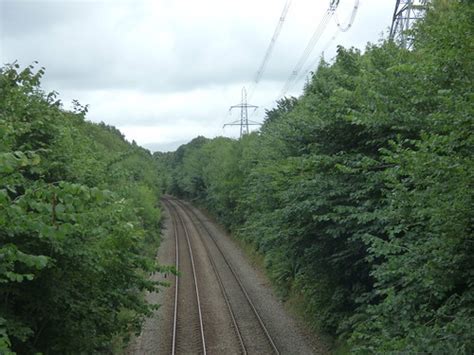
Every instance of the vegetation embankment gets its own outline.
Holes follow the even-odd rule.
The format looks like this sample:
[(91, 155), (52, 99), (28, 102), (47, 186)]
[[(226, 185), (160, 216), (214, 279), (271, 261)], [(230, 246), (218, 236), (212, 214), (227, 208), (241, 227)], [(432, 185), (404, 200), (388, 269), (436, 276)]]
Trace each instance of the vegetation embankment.
[(45, 93), (39, 88), (43, 69), (36, 72), (33, 66), (22, 69), (15, 64), (0, 69), (0, 353), (7, 354), (14, 352), (24, 354), (41, 353), (56, 354), (111, 352), (113, 346), (132, 332), (139, 329), (142, 319), (154, 308), (143, 300), (143, 290), (154, 290), (159, 284), (149, 281), (148, 274), (159, 269), (154, 260), (154, 251), (158, 245), (160, 212), (158, 208), (159, 186), (152, 156), (148, 151), (127, 142), (119, 131), (113, 127), (84, 121), (87, 109), (76, 102), (74, 112), (65, 111), (54, 93)]
[(260, 132), (248, 135), (237, 141), (225, 138), (205, 139), (200, 136), (171, 154), (155, 154), (161, 172), (161, 180), (171, 194), (199, 201), (237, 236), (255, 247), (264, 257), (266, 268), (282, 298), (302, 300), (305, 313), (314, 327), (339, 337), (353, 353), (399, 351), (433, 353), (468, 354), (474, 352), (474, 269), (473, 217), (474, 146), (473, 95), (472, 91), (474, 7), (470, 1), (434, 1), (430, 10), (414, 31), (413, 49), (409, 51), (387, 41), (367, 47), (363, 54), (357, 50), (340, 48), (332, 64), (322, 61), (299, 98), (286, 98), (279, 101), (277, 108), (268, 111)]

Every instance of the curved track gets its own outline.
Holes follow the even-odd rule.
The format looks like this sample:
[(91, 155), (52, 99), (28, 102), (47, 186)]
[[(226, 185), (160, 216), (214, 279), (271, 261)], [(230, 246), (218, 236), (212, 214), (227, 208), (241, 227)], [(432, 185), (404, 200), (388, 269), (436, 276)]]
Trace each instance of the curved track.
[[(163, 198), (164, 202), (169, 208), (173, 212), (177, 215), (176, 220), (180, 221), (187, 236), (189, 248), (191, 246), (185, 225), (181, 214), (192, 222), (196, 228), (199, 240), (205, 248), (209, 261), (216, 276), (222, 296), (225, 300), (229, 314), (232, 320), (234, 332), (240, 346), (239, 353), (278, 354), (280, 353), (265, 324), (257, 309), (242, 282), (212, 233), (191, 208), (178, 200), (170, 198)], [(203, 345), (204, 343), (204, 330), (202, 333)]]

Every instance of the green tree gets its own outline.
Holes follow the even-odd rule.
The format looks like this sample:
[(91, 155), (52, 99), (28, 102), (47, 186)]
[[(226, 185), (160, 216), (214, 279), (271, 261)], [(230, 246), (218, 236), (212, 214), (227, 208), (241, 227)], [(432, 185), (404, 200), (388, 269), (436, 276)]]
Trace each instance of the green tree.
[(0, 69), (0, 348), (0, 353), (47, 353), (52, 354), (110, 352), (115, 338), (126, 337), (133, 331), (139, 330), (141, 322), (154, 306), (145, 302), (142, 292), (156, 289), (158, 283), (149, 281), (149, 273), (160, 270), (149, 250), (157, 247), (159, 234), (159, 212), (157, 208), (159, 189), (151, 153), (128, 143), (115, 128), (88, 122), (83, 118), (88, 109), (76, 103), (74, 113), (64, 110), (55, 93), (45, 94), (39, 86), (44, 69), (34, 72), (33, 65), (21, 70), (16, 63)]

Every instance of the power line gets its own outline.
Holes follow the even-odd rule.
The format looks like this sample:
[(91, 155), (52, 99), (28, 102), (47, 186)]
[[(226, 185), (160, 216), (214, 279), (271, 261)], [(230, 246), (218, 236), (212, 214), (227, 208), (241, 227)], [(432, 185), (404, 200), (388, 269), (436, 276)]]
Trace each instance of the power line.
[(337, 11), (335, 11), (334, 16), (335, 21), (338, 28), (341, 32), (347, 32), (351, 27), (355, 19), (359, 5), (359, 0), (355, 0), (354, 6), (349, 20), (346, 26), (342, 26), (339, 21), (337, 15)]
[[(347, 25), (343, 26), (340, 23), (337, 17), (337, 10), (334, 14), (335, 20), (337, 26), (337, 30), (335, 32), (325, 44), (321, 50), (321, 53), (324, 53), (329, 47), (335, 39), (336, 39), (340, 32), (347, 32), (352, 26), (354, 22), (359, 6), (359, 0), (355, 0), (354, 6), (352, 12), (348, 21)], [(308, 75), (309, 72), (314, 69), (321, 59), (319, 56), (310, 63), (302, 73), (296, 80), (295, 83), (299, 82)]]
[[(319, 56), (314, 59), (298, 77), (294, 82), (295, 84), (301, 81), (302, 79), (306, 78), (310, 71), (314, 69), (318, 64), (322, 58)], [(325, 44), (321, 50), (321, 53), (324, 53), (329, 47), (336, 38), (341, 31), (338, 28), (331, 37)]]
[[(256, 73), (250, 88), (249, 101), (253, 96), (255, 90), (263, 75), (276, 43), (282, 29), (284, 23), (292, 2), (292, 0), (287, 0), (284, 6), (274, 31), (271, 39), (261, 63)], [(251, 117), (258, 107), (247, 104), (247, 93), (244, 87), (242, 90), (242, 101), (240, 105), (231, 106), (230, 111), (234, 108), (241, 108), (241, 117), (240, 121), (235, 121), (224, 125), (223, 128), (226, 126), (238, 125), (241, 127), (240, 132), (240, 136), (249, 133), (249, 125), (261, 125), (257, 122), (249, 121), (247, 108), (251, 107), (256, 109), (251, 113)]]
[(281, 31), (286, 17), (292, 2), (292, 0), (287, 0), (285, 4), (270, 42), (264, 56), (262, 61), (255, 75), (254, 80), (250, 88), (249, 101), (252, 97), (256, 87), (261, 79), (265, 71), (268, 62), (272, 53), (273, 49)]
[(287, 80), (285, 84), (280, 93), (279, 97), (283, 97), (289, 89), (293, 84), (299, 73), (302, 67), (311, 53), (324, 31), (334, 11), (330, 6), (325, 13), (323, 17), (308, 43), (304, 51)]
[[(340, 0), (330, 0), (329, 6), (320, 22), (314, 32), (300, 58), (290, 75), (280, 93), (279, 98), (283, 97), (293, 85), (307, 75), (310, 70), (317, 64), (315, 60), (301, 75), (301, 70), (319, 40), (322, 36), (332, 16), (334, 15), (338, 30), (326, 44), (323, 49), (323, 51), (327, 49), (332, 41), (334, 40), (339, 32), (346, 32), (353, 24), (359, 4), (359, 0), (355, 0), (354, 7), (347, 25), (342, 26), (335, 13), (339, 4)], [(282, 28), (292, 2), (292, 0), (287, 0), (285, 4), (280, 17), (262, 61), (256, 73), (250, 88), (250, 98), (252, 97), (256, 87), (261, 79), (264, 73), (274, 47)], [(249, 121), (248, 116), (248, 108), (253, 108), (257, 109), (257, 106), (247, 104), (247, 93), (245, 87), (242, 90), (242, 99), (240, 104), (231, 106), (229, 111), (235, 108), (240, 108), (241, 114), (240, 120), (224, 124), (223, 128), (227, 126), (240, 126), (240, 137), (249, 133), (249, 125), (261, 125), (257, 122)]]
[(336, 10), (339, 4), (339, 0), (331, 0), (329, 6), (320, 22), (309, 41), (304, 51), (296, 65), (290, 75), (280, 93), (279, 98), (283, 97), (287, 93), (289, 89), (294, 83), (300, 71), (303, 66), (319, 40), (324, 32), (329, 21), (332, 16)]
[(279, 98), (283, 97), (293, 86), (303, 78), (306, 77), (310, 70), (314, 69), (320, 59), (316, 58), (301, 74), (299, 72), (322, 35), (329, 20), (334, 15), (335, 20), (338, 30), (325, 45), (321, 51), (324, 52), (340, 32), (345, 32), (349, 30), (355, 19), (359, 5), (359, 0), (355, 0), (353, 8), (347, 25), (342, 26), (337, 17), (336, 11), (340, 1), (331, 1), (330, 5), (326, 12), (326, 13), (314, 33), (298, 63), (291, 74), (280, 93)]

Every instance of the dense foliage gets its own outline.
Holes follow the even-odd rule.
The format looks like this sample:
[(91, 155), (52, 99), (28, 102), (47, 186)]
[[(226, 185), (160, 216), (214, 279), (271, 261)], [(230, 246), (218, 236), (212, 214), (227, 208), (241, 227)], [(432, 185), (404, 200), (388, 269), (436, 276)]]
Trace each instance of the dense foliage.
[(321, 62), (301, 97), (281, 100), (276, 108), (268, 112), (261, 132), (245, 136), (239, 141), (223, 138), (210, 140), (200, 137), (173, 153), (156, 156), (158, 163), (172, 172), (163, 177), (170, 192), (197, 201), (205, 206), (239, 237), (252, 244), (263, 255), (268, 272), (282, 298), (299, 301), (311, 324), (346, 341), (351, 351), (363, 353), (398, 351), (431, 353), (470, 354), (474, 352), (474, 250), (473, 230), (474, 200), (474, 133), (472, 81), (474, 9), (470, 1), (435, 1), (425, 20), (414, 30), (414, 47), (409, 52), (388, 41), (368, 46), (363, 54), (357, 50), (340, 48), (333, 63)]
[(43, 69), (35, 72), (33, 66), (21, 69), (15, 64), (0, 69), (0, 353), (41, 353), (56, 354), (109, 352), (118, 340), (139, 329), (142, 320), (153, 308), (144, 301), (143, 291), (155, 289), (158, 285), (150, 281), (148, 275), (159, 268), (150, 250), (157, 249), (160, 213), (157, 208), (159, 187), (151, 153), (126, 141), (119, 131), (112, 127), (85, 121), (84, 117), (87, 109), (76, 102), (74, 112), (65, 111), (54, 93), (45, 94), (39, 87)]

